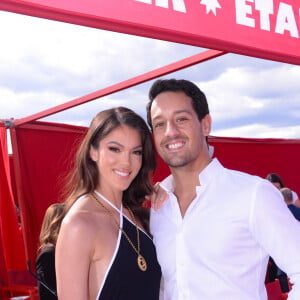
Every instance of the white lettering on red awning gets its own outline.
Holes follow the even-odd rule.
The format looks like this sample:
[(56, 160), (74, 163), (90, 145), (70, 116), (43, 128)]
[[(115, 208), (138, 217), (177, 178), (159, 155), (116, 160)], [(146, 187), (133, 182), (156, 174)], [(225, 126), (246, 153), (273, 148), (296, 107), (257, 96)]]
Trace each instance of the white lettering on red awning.
[[(274, 0), (235, 0), (236, 8), (236, 23), (242, 25), (255, 28), (259, 25), (261, 30), (273, 31), (279, 34), (289, 33), (291, 37), (299, 38), (299, 17), (300, 11), (298, 8), (298, 13), (297, 18), (295, 14), (296, 9), (294, 10), (292, 5), (284, 3), (279, 3), (278, 10), (274, 11)], [(259, 20), (257, 20), (254, 13), (254, 9), (259, 12)], [(275, 15), (275, 23), (271, 24), (271, 20), (270, 16)], [(254, 7), (251, 3), (255, 3)], [(297, 21), (298, 19), (298, 28), (297, 25)]]

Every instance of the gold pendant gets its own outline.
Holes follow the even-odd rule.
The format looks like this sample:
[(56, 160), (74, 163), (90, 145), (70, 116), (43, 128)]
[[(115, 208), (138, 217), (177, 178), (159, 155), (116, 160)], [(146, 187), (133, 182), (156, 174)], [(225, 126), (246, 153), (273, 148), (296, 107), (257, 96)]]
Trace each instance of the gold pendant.
[(147, 265), (146, 261), (142, 255), (138, 255), (137, 260), (138, 265), (141, 271), (146, 271), (147, 269)]

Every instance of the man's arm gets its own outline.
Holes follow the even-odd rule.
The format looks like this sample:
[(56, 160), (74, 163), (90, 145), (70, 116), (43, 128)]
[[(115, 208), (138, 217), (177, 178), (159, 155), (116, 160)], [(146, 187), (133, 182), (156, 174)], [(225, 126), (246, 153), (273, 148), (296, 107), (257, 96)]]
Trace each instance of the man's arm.
[(300, 300), (300, 223), (296, 220), (287, 207), (279, 191), (270, 184), (266, 182), (262, 182), (258, 186), (255, 193), (252, 209), (250, 216), (250, 221), (253, 234), (258, 242), (268, 253), (282, 270), (287, 273), (293, 286), (292, 290), (289, 294), (289, 300)]

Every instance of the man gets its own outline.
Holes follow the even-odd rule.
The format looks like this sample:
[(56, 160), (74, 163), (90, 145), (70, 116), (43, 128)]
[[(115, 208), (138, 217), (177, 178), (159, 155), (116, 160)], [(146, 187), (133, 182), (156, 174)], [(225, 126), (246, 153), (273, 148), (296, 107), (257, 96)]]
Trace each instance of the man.
[(293, 192), (289, 188), (283, 187), (285, 188), (281, 188), (280, 191), (281, 192), (286, 203), (289, 209), (297, 220), (300, 221), (300, 208), (294, 205)]
[(196, 85), (189, 81), (170, 79), (156, 81), (151, 88), (149, 94), (150, 100), (147, 107), (147, 118), (152, 129), (156, 147), (159, 154), (170, 167), (171, 175), (160, 184), (169, 193), (169, 198), (158, 211), (151, 210), (151, 229), (156, 247), (158, 258), (163, 274), (164, 286), (162, 299), (167, 300), (266, 300), (267, 296), (264, 283), (269, 254), (274, 258), (279, 266), (288, 273), (294, 286), (289, 296), (289, 300), (300, 300), (300, 226), (291, 215), (283, 201), (279, 191), (264, 179), (224, 168), (216, 158), (210, 159), (207, 140), (211, 127), (211, 119), (206, 98)]
[[(284, 200), (287, 205), (287, 206), (295, 218), (299, 221), (300, 221), (300, 208), (294, 205), (293, 192), (291, 189), (284, 187), (283, 188), (279, 188)], [(287, 274), (277, 267), (277, 265), (270, 258), (270, 262), (273, 263), (272, 270), (276, 272), (275, 275), (279, 280), (282, 292), (287, 293), (290, 289)], [(270, 180), (273, 184), (274, 186), (274, 184), (275, 183)], [(275, 185), (277, 188), (279, 187)]]

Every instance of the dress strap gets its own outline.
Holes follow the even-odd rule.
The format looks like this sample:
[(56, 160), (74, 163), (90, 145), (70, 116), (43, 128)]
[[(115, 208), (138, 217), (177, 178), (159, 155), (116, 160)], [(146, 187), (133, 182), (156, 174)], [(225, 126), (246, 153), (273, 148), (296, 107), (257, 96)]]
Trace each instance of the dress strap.
[(114, 209), (118, 212), (119, 212), (120, 215), (123, 215), (123, 205), (121, 202), (121, 207), (120, 209), (118, 208), (105, 197), (99, 192), (96, 190), (93, 191), (100, 197), (108, 204)]

